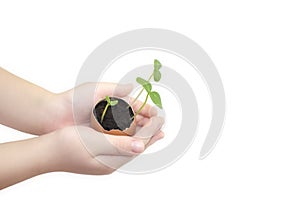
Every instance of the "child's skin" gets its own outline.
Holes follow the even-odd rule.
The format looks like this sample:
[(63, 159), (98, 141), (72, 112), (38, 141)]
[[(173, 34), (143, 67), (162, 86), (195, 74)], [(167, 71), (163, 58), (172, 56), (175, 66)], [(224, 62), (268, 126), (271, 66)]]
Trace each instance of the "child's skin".
[[(99, 162), (97, 158), (113, 156), (114, 165), (119, 167), (132, 159), (136, 156), (144, 151), (147, 147), (163, 137), (164, 133), (160, 130), (164, 120), (156, 116), (156, 111), (151, 106), (147, 105), (137, 118), (137, 122), (140, 127), (136, 135), (132, 137), (126, 136), (115, 136), (102, 134), (89, 127), (89, 122), (92, 109), (95, 103), (106, 96), (112, 95), (120, 97), (126, 97), (130, 92), (132, 88), (130, 85), (118, 85), (111, 83), (87, 83), (65, 92), (59, 94), (55, 94), (20, 78), (0, 68), (0, 123), (20, 131), (40, 136), (30, 139), (0, 144), (0, 189), (4, 188), (37, 175), (49, 172), (58, 171), (62, 171), (86, 174), (95, 174), (99, 175), (112, 173), (116, 169)], [(87, 151), (86, 145), (81, 140), (78, 132), (97, 139), (96, 140), (98, 149), (96, 149), (94, 155)], [(86, 96), (82, 95), (79, 102), (76, 100), (76, 108), (80, 116), (77, 116), (75, 125), (73, 109), (73, 94), (75, 89), (82, 94), (95, 88), (97, 88), (93, 96)], [(133, 110), (137, 110), (142, 102), (137, 102)], [(112, 144), (107, 146), (107, 141)], [(147, 135), (145, 138), (145, 131)]]

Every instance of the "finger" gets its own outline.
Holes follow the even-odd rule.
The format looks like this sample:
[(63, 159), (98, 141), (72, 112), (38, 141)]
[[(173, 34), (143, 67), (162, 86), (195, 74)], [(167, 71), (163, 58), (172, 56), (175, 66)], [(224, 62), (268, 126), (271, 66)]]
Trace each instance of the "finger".
[(146, 149), (147, 148), (159, 140), (163, 138), (164, 138), (164, 132), (161, 131), (159, 132), (153, 136), (150, 140), (146, 145)]
[(151, 118), (147, 117), (141, 115), (137, 115), (135, 118), (135, 120), (138, 126), (144, 126), (150, 119)]
[(131, 84), (125, 84), (107, 83), (97, 83), (94, 98), (95, 96), (95, 100), (98, 101), (106, 96), (111, 96), (124, 97), (128, 95), (132, 90), (133, 89), (133, 85)]
[(82, 143), (93, 157), (100, 155), (115, 155), (132, 156), (137, 154), (143, 152), (145, 148), (145, 144), (140, 140), (139, 139), (127, 136), (117, 136), (105, 134), (96, 131), (92, 129), (89, 129), (78, 127), (77, 130)]
[[(147, 117), (153, 117), (157, 115), (157, 109), (155, 107), (148, 104), (146, 104), (139, 114), (144, 116)], [(133, 103), (135, 104), (132, 104), (134, 100), (133, 98), (129, 98), (129, 103), (132, 107), (135, 112), (136, 112), (140, 109), (143, 104), (144, 103), (138, 100)]]
[(152, 136), (156, 134), (161, 128), (164, 122), (164, 119), (161, 117), (152, 117), (147, 124), (140, 129), (134, 136), (134, 138), (140, 139), (144, 141), (145, 145), (148, 143)]
[[(121, 167), (122, 166), (127, 163), (135, 157), (136, 156), (117, 156), (115, 155), (111, 156), (103, 155), (99, 155), (101, 156), (97, 156), (96, 159), (103, 164), (104, 164), (109, 167), (113, 169), (117, 169)], [(153, 135), (149, 142), (146, 144), (146, 148), (145, 149), (149, 147), (150, 146), (163, 138), (164, 138), (164, 132), (160, 131), (159, 131), (154, 135)]]
[(126, 155), (131, 156), (143, 152), (145, 148), (145, 144), (140, 140), (139, 139), (127, 136), (121, 136), (123, 137), (111, 135), (107, 135), (107, 137), (109, 141), (117, 150), (120, 155)]

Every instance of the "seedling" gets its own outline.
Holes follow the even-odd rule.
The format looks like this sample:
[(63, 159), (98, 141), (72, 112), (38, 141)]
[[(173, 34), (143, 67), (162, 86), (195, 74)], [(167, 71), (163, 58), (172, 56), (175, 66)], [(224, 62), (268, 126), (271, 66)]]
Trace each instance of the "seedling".
[[(147, 93), (145, 100), (135, 113), (129, 103), (120, 98), (107, 96), (96, 104), (93, 110), (91, 117), (91, 127), (100, 132), (115, 135), (133, 135), (136, 130), (136, 126), (135, 117), (142, 111), (146, 104), (148, 100), (149, 96), (155, 105), (162, 109), (162, 105), (160, 96), (158, 92), (152, 90), (152, 86), (150, 82), (152, 78), (156, 82), (160, 81), (161, 77), (160, 69), (162, 66), (158, 60), (154, 60), (153, 68), (154, 68), (149, 78), (146, 80), (140, 77), (137, 77), (136, 80), (142, 87), (141, 91), (139, 92), (137, 96), (133, 101), (132, 106), (144, 91)], [(113, 110), (115, 115), (109, 110), (109, 106), (115, 106)]]
[(107, 102), (107, 103), (101, 116), (101, 124), (103, 122), (105, 115), (109, 106), (114, 106), (118, 104), (118, 100), (110, 100), (109, 96), (106, 96), (105, 98)]
[(162, 109), (162, 105), (160, 96), (158, 92), (154, 91), (152, 91), (152, 86), (150, 82), (150, 81), (153, 77), (155, 82), (159, 82), (161, 78), (160, 68), (162, 67), (161, 63), (156, 59), (154, 61), (154, 69), (152, 73), (148, 79), (146, 80), (140, 77), (137, 77), (136, 80), (142, 87), (141, 91), (139, 92), (137, 96), (134, 100), (132, 104), (134, 104), (142, 93), (145, 90), (147, 93), (145, 100), (142, 105), (138, 110), (133, 117), (133, 118), (139, 114), (142, 110), (148, 101), (149, 95), (153, 103), (161, 109)]

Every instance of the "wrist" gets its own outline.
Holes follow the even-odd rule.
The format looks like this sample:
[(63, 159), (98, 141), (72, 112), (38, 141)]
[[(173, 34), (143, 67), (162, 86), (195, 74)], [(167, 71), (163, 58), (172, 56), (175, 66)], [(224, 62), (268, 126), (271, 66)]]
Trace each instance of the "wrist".
[(41, 134), (49, 133), (58, 129), (62, 128), (67, 125), (68, 125), (72, 124), (68, 121), (68, 118), (64, 115), (68, 112), (66, 111), (70, 112), (71, 109), (72, 111), (71, 103), (66, 100), (69, 98), (65, 98), (65, 97), (64, 93), (60, 94), (51, 93), (45, 100), (43, 104), (43, 108), (41, 109), (44, 114), (43, 122), (43, 126), (41, 132)]
[(55, 151), (57, 151), (56, 144), (56, 136), (55, 132), (51, 132), (53, 133), (46, 134), (37, 138), (39, 141), (39, 150), (38, 154), (39, 154), (38, 158), (37, 170), (36, 168), (37, 174), (42, 174), (50, 172), (57, 171), (58, 158), (57, 155), (60, 155)]

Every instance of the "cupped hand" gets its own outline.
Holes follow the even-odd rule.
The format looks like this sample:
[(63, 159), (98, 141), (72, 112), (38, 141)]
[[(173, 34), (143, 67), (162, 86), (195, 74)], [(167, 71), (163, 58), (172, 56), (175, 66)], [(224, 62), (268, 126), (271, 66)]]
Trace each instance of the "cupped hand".
[(165, 121), (160, 117), (152, 117), (147, 120), (139, 120), (138, 123), (141, 126), (134, 136), (116, 136), (100, 133), (91, 128), (83, 126), (72, 126), (64, 128), (53, 133), (55, 147), (53, 148), (55, 157), (52, 171), (64, 171), (85, 174), (109, 174), (128, 162), (136, 156), (141, 153), (149, 146), (163, 137), (163, 133), (160, 129)]
[[(132, 89), (132, 85), (128, 84), (104, 83), (86, 83), (65, 92), (56, 95), (51, 99), (49, 104), (51, 105), (53, 112), (52, 117), (48, 120), (49, 122), (45, 132), (49, 132), (68, 126), (76, 125), (80, 125), (89, 126), (92, 109), (97, 102), (105, 98), (105, 96), (114, 96), (122, 98), (127, 98)], [(139, 115), (138, 118), (148, 118), (156, 115), (156, 110), (150, 106), (148, 104)], [(142, 103), (138, 101), (132, 106), (135, 111), (140, 107)]]

